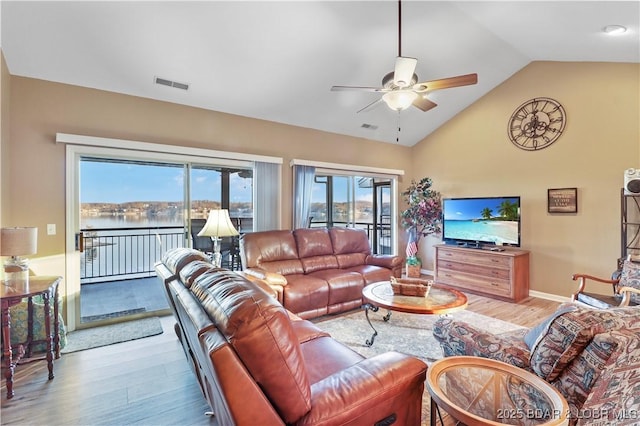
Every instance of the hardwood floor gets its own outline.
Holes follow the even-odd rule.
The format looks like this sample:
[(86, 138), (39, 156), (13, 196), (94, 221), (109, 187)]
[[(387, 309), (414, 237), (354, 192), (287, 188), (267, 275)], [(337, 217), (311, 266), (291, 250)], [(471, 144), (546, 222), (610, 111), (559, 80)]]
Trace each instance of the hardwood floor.
[[(47, 381), (46, 362), (40, 362), (19, 366), (16, 371), (14, 383), (15, 397), (10, 400), (6, 400), (6, 389), (3, 375), (1, 402), (1, 425), (8, 425), (189, 425), (215, 425), (215, 421), (203, 414), (209, 409), (190, 370), (180, 345), (173, 331), (174, 319), (170, 316), (162, 318), (163, 334), (142, 339), (64, 355), (56, 361), (54, 367), (55, 379)], [(499, 301), (469, 294), (469, 310), (524, 326), (532, 326), (555, 310), (559, 303), (540, 299), (530, 298), (518, 304)]]

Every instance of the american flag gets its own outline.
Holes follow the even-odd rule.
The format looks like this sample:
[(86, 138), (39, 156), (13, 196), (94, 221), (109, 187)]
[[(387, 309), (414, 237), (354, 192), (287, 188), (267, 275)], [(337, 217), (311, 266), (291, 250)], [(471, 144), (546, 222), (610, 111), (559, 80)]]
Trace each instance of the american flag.
[(406, 249), (406, 255), (407, 257), (411, 257), (415, 256), (418, 252), (418, 240), (417, 231), (415, 227), (413, 227), (409, 229), (408, 234), (408, 243)]

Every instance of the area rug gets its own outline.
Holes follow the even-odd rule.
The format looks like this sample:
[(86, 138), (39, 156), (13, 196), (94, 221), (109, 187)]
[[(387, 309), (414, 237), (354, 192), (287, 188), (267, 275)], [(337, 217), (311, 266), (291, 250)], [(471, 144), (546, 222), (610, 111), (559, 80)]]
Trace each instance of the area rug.
[[(432, 327), (439, 315), (421, 315), (393, 312), (388, 322), (383, 320), (386, 310), (381, 309), (377, 312), (369, 311), (369, 317), (373, 326), (377, 331), (377, 335), (372, 346), (367, 346), (365, 342), (372, 337), (373, 331), (367, 322), (364, 310), (358, 311), (344, 315), (326, 316), (313, 321), (319, 328), (330, 333), (333, 338), (345, 344), (362, 355), (368, 358), (378, 354), (393, 350), (411, 355), (421, 359), (429, 365), (443, 356), (440, 345), (432, 335)], [(456, 319), (470, 323), (480, 328), (495, 333), (526, 329), (521, 326), (468, 311), (460, 311), (448, 315)], [(430, 395), (425, 386), (422, 402), (421, 422), (423, 426), (430, 425)], [(448, 416), (441, 409), (441, 413), (446, 420)], [(452, 425), (456, 422), (445, 422)]]
[[(443, 357), (440, 345), (432, 335), (432, 327), (439, 315), (421, 315), (393, 312), (388, 322), (383, 320), (388, 311), (381, 309), (377, 312), (369, 311), (369, 317), (373, 326), (378, 333), (372, 346), (368, 347), (365, 342), (372, 337), (373, 331), (367, 322), (364, 310), (354, 312), (333, 317), (324, 317), (314, 321), (318, 327), (327, 332), (334, 338), (350, 347), (367, 358), (377, 354), (393, 350), (411, 355), (420, 358), (428, 364)], [(518, 325), (469, 311), (463, 310), (448, 315), (456, 319), (467, 322), (492, 333), (501, 333), (525, 328)]]
[(109, 345), (156, 335), (164, 333), (159, 317), (150, 317), (138, 320), (74, 331), (67, 334), (67, 345), (60, 351), (63, 353), (69, 353)]

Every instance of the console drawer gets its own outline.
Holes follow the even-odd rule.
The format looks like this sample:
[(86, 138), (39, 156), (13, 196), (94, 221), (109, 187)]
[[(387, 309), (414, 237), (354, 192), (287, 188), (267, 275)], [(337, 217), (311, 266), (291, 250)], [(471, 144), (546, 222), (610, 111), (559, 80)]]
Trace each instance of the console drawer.
[(473, 275), (455, 271), (447, 270), (438, 271), (437, 282), (445, 284), (475, 292), (503, 297), (511, 297), (511, 286), (509, 280), (488, 278), (484, 276)]
[(443, 249), (438, 251), (438, 256), (439, 260), (451, 260), (455, 259), (455, 261), (470, 264), (474, 264), (502, 268), (509, 268), (511, 264), (511, 258), (507, 256), (502, 255), (485, 251), (481, 251), (477, 249), (471, 249), (471, 252), (461, 252)]
[(493, 278), (499, 279), (508, 280), (510, 276), (510, 270), (496, 267), (490, 268), (480, 265), (469, 264), (445, 260), (439, 262), (439, 268), (445, 270), (461, 272)]

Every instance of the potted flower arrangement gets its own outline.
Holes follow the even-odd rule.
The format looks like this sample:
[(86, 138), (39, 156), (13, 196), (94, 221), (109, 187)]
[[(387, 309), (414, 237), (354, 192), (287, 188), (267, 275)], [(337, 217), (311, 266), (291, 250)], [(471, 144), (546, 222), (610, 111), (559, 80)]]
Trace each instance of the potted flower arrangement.
[(433, 234), (437, 234), (441, 232), (442, 213), (442, 206), (440, 193), (432, 189), (432, 181), (430, 177), (425, 177), (417, 182), (412, 180), (408, 188), (402, 194), (404, 200), (408, 207), (401, 214), (401, 226), (409, 232), (406, 252), (407, 258), (406, 262), (407, 276), (412, 277), (420, 277), (421, 261), (418, 255), (418, 245), (421, 238)]

